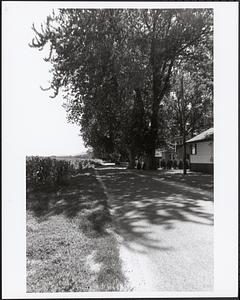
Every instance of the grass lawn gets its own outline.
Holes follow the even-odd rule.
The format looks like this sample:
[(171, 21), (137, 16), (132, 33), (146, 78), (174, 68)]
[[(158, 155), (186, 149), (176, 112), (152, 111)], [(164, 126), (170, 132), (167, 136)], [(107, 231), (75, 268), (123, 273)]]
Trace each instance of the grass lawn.
[(90, 172), (71, 178), (65, 186), (54, 188), (46, 187), (38, 191), (27, 191), (27, 292), (75, 292), (98, 291), (120, 291), (125, 284), (125, 279), (122, 273), (117, 241), (111, 230), (111, 217), (108, 208), (105, 194), (95, 176), (94, 172)]

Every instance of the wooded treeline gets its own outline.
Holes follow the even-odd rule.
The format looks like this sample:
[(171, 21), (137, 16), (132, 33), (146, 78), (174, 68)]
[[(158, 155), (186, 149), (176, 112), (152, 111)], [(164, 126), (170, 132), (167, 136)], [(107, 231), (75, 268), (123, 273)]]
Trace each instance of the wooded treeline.
[(176, 135), (189, 136), (199, 132), (212, 126), (213, 120), (213, 13), (212, 9), (61, 9), (48, 16), (46, 22), (37, 30), (33, 24), (34, 36), (30, 46), (40, 49), (49, 48), (49, 56), (44, 59), (51, 63), (52, 81), (49, 88), (53, 91), (52, 97), (56, 96), (61, 89), (65, 99), (65, 107), (68, 113), (68, 120), (80, 125), (80, 129), (86, 146), (91, 146), (98, 157), (127, 157), (132, 167), (136, 157), (143, 156), (147, 169), (156, 169), (154, 156), (156, 148)]

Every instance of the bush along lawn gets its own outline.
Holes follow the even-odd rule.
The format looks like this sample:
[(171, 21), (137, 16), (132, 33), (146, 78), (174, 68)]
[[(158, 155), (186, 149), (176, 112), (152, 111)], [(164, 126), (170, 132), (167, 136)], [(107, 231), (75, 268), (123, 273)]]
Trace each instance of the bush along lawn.
[(99, 183), (96, 178), (93, 170), (88, 170), (68, 177), (65, 181), (54, 185), (51, 184), (33, 189), (27, 186), (27, 226), (26, 230), (27, 238), (27, 292), (75, 292), (98, 291), (121, 291), (127, 283), (122, 273), (117, 240), (112, 233), (112, 223), (105, 195)]

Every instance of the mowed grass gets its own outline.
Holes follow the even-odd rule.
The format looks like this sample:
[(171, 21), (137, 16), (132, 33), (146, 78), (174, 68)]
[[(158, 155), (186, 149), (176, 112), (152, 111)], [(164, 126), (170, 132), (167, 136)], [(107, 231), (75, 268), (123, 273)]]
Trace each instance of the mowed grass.
[(112, 222), (105, 195), (93, 172), (89, 172), (70, 179), (65, 186), (55, 188), (47, 187), (38, 191), (27, 191), (27, 292), (76, 292), (99, 291), (119, 291), (125, 286), (125, 279), (122, 273), (117, 240), (112, 232)]

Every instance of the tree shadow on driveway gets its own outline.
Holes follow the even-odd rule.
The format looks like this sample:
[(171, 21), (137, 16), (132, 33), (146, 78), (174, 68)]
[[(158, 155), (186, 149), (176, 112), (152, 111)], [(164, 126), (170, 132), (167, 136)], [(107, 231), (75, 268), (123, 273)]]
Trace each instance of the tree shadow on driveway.
[(103, 169), (98, 171), (100, 176), (108, 191), (109, 205), (111, 206), (114, 219), (117, 225), (117, 232), (123, 239), (126, 245), (135, 244), (140, 246), (133, 250), (145, 252), (149, 249), (172, 250), (168, 247), (163, 247), (161, 241), (161, 235), (156, 240), (156, 235), (152, 235), (152, 229), (157, 227), (161, 230), (174, 230), (179, 223), (190, 223), (205, 226), (209, 226), (213, 225), (213, 214), (211, 210), (213, 199), (213, 193), (179, 184), (179, 182), (167, 181), (163, 174), (162, 176), (146, 172), (123, 170), (105, 170)]

